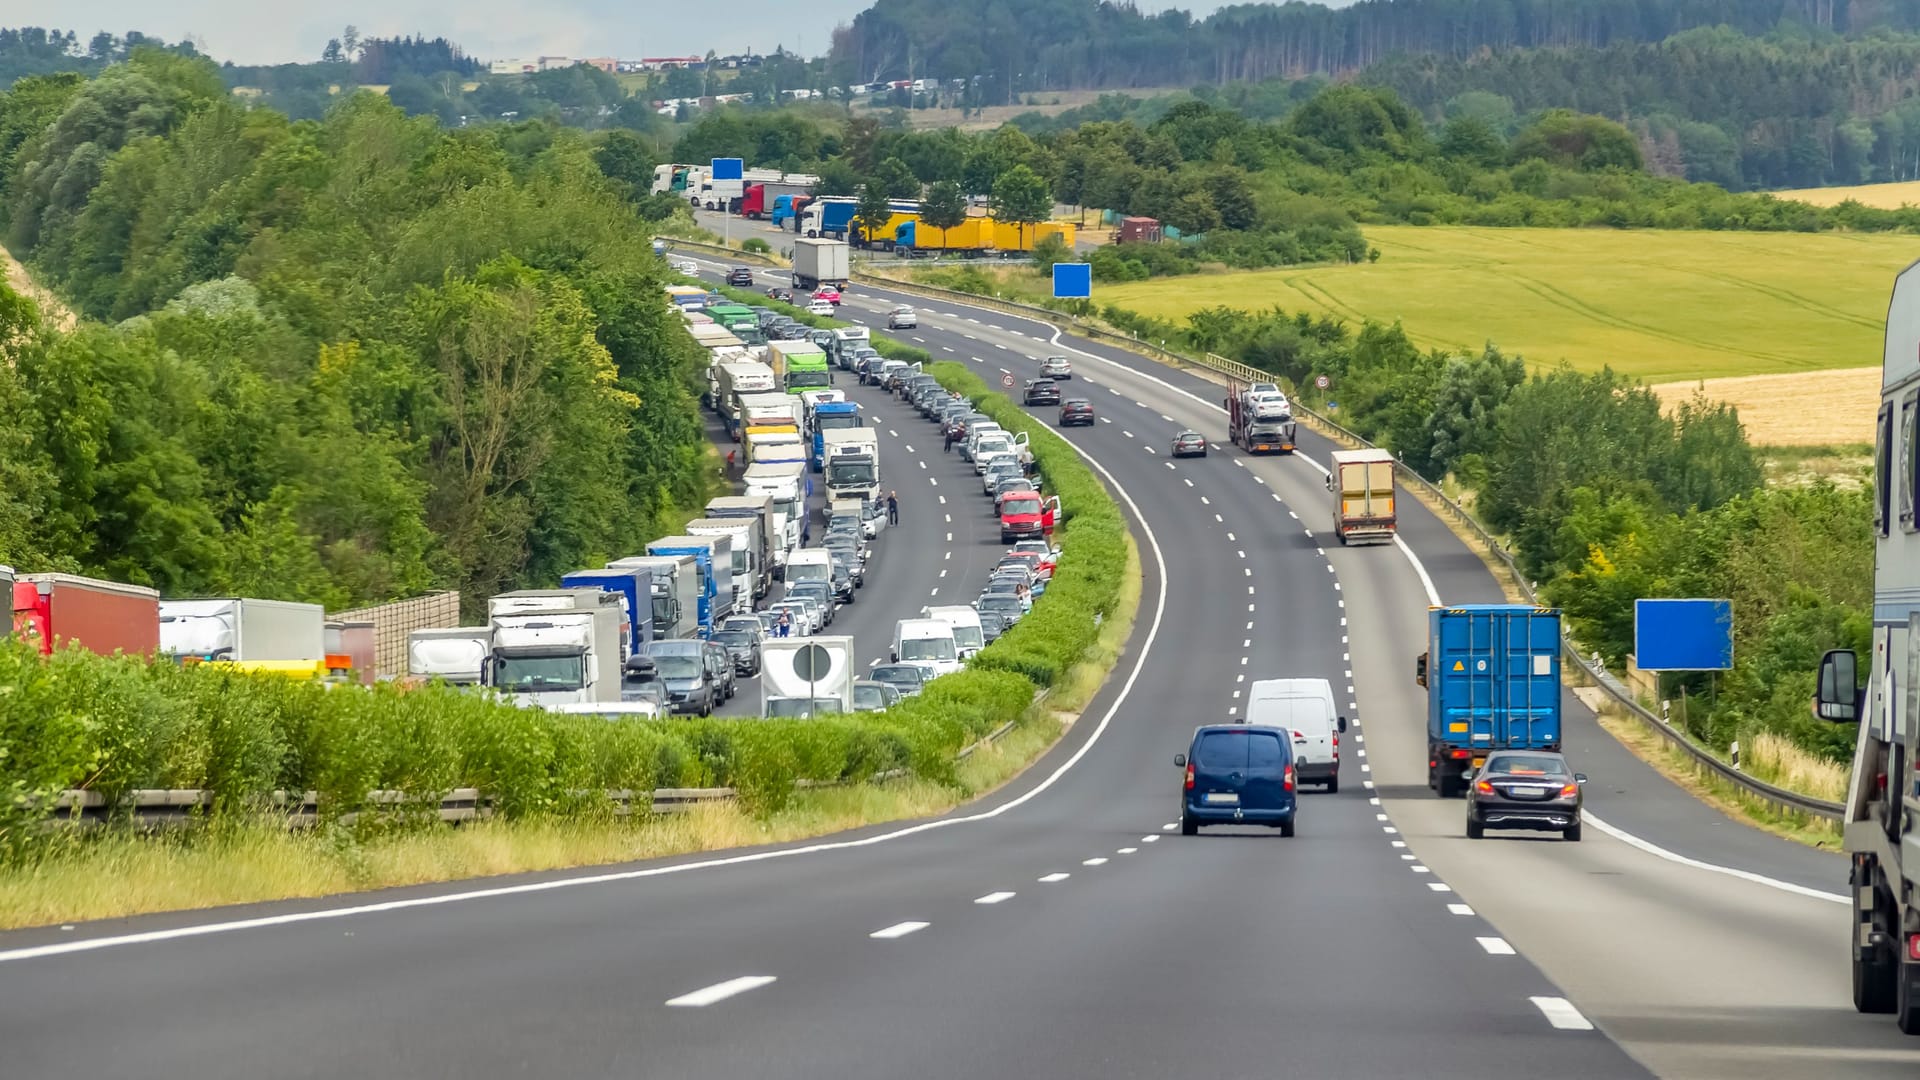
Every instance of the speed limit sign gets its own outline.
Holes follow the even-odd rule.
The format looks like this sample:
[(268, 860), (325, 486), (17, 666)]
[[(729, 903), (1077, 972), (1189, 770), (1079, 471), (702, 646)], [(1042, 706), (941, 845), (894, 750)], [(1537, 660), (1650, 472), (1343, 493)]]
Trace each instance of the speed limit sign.
[(1013, 374), (1009, 372), (1003, 374), (1001, 381), (1004, 388), (1013, 388), (1015, 381)]
[(1329, 377), (1323, 374), (1316, 377), (1315, 384), (1318, 389), (1325, 390), (1330, 386), (1330, 381)]

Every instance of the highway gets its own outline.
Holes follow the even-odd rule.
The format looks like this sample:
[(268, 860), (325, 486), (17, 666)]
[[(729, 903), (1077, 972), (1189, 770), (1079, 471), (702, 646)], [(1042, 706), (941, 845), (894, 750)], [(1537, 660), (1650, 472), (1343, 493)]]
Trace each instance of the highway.
[[(1520, 1069), (1563, 1077), (1880, 1077), (1912, 1074), (1920, 1055), (1885, 1019), (1855, 1015), (1848, 1000), (1844, 864), (1725, 819), (1632, 758), (1570, 701), (1569, 753), (1592, 778), (1586, 841), (1462, 838), (1462, 807), (1424, 789), (1423, 701), (1411, 678), (1428, 604), (1501, 598), (1483, 564), (1416, 502), (1402, 501), (1403, 549), (1326, 547), (1325, 442), (1304, 433), (1301, 455), (1253, 460), (1230, 450), (1174, 463), (1164, 452), (1177, 429), (1222, 436), (1219, 385), (1007, 315), (856, 287), (842, 313), (875, 324), (893, 303), (914, 302), (923, 324), (900, 335), (940, 357), (1024, 375), (1047, 353), (1069, 354), (1101, 421), (1064, 433), (1106, 479), (1132, 518), (1147, 576), (1140, 619), (1114, 676), (1060, 745), (1011, 785), (935, 822), (878, 827), (810, 843), (609, 868), (0, 935), (0, 1029), (10, 1073), (483, 1076), (982, 1077), (1037, 1073), (1082, 1077), (1474, 1077)], [(1178, 753), (1193, 725), (1233, 717), (1247, 680), (1321, 674), (1347, 693), (1354, 730), (1340, 795), (1305, 794), (1297, 838), (1248, 829), (1177, 835)], [(903, 525), (874, 560), (906, 563), (904, 590), (934, 589), (944, 544), (901, 544), (918, 512), (902, 482)], [(919, 446), (931, 426), (902, 416), (898, 439)], [(914, 467), (946, 489), (959, 462)], [(953, 516), (985, 520), (974, 487)], [(854, 611), (876, 601), (872, 578)]]

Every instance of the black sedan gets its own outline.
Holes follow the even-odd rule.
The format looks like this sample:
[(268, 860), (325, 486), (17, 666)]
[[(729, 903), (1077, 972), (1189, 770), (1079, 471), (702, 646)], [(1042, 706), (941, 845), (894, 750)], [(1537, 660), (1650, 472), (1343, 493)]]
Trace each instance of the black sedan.
[(729, 272), (727, 278), (727, 285), (741, 287), (750, 287), (754, 284), (753, 277), (753, 271), (747, 267), (734, 267)]
[(1058, 405), (1061, 401), (1061, 393), (1058, 383), (1049, 377), (1027, 381), (1023, 393), (1023, 403), (1027, 405)]
[(758, 674), (761, 666), (761, 650), (757, 635), (748, 630), (717, 630), (712, 635), (712, 641), (725, 647), (737, 673), (750, 676)]
[(1205, 457), (1208, 452), (1208, 444), (1204, 437), (1192, 430), (1187, 430), (1174, 435), (1170, 451), (1172, 457), (1200, 456)]
[(1487, 829), (1513, 829), (1560, 832), (1566, 841), (1580, 841), (1582, 830), (1582, 788), (1587, 776), (1573, 772), (1564, 756), (1555, 751), (1494, 751), (1475, 774), (1466, 794), (1467, 808), (1466, 836), (1481, 839)]
[(1058, 426), (1063, 427), (1077, 425), (1091, 425), (1095, 423), (1094, 408), (1089, 400), (1081, 398), (1064, 400), (1060, 408)]

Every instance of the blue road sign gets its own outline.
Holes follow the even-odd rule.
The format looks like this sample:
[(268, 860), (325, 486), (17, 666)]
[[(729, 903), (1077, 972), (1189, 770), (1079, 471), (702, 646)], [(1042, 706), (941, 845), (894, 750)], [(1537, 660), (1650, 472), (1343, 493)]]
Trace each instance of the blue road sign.
[(1635, 665), (1643, 671), (1714, 671), (1730, 669), (1733, 665), (1732, 616), (1730, 600), (1721, 599), (1637, 599), (1635, 605)]
[(737, 181), (743, 179), (743, 158), (712, 158), (711, 163), (711, 178), (716, 181), (732, 180)]
[(1053, 297), (1058, 298), (1091, 298), (1091, 266), (1087, 263), (1056, 263), (1053, 267)]

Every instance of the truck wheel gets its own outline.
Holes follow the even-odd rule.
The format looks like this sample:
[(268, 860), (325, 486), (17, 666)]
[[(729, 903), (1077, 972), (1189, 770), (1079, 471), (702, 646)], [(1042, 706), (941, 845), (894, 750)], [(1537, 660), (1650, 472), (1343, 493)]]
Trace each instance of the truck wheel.
[(1899, 965), (1885, 949), (1875, 948), (1871, 959), (1863, 960), (1859, 958), (1857, 948), (1852, 963), (1853, 999), (1857, 1011), (1866, 1014), (1884, 1014), (1894, 1012), (1897, 1006)]
[(1438, 777), (1438, 795), (1442, 798), (1453, 798), (1464, 794), (1464, 784), (1459, 778), (1449, 775), (1443, 767)]
[(1915, 986), (1920, 980), (1920, 973), (1912, 969), (1920, 966), (1907, 964), (1896, 960), (1893, 964), (1896, 987), (1896, 1002), (1894, 1011), (1897, 1026), (1902, 1033), (1909, 1035), (1920, 1035), (1920, 986)]
[(1483, 824), (1470, 817), (1466, 820), (1465, 833), (1466, 837), (1470, 839), (1480, 839), (1484, 838), (1485, 828)]

